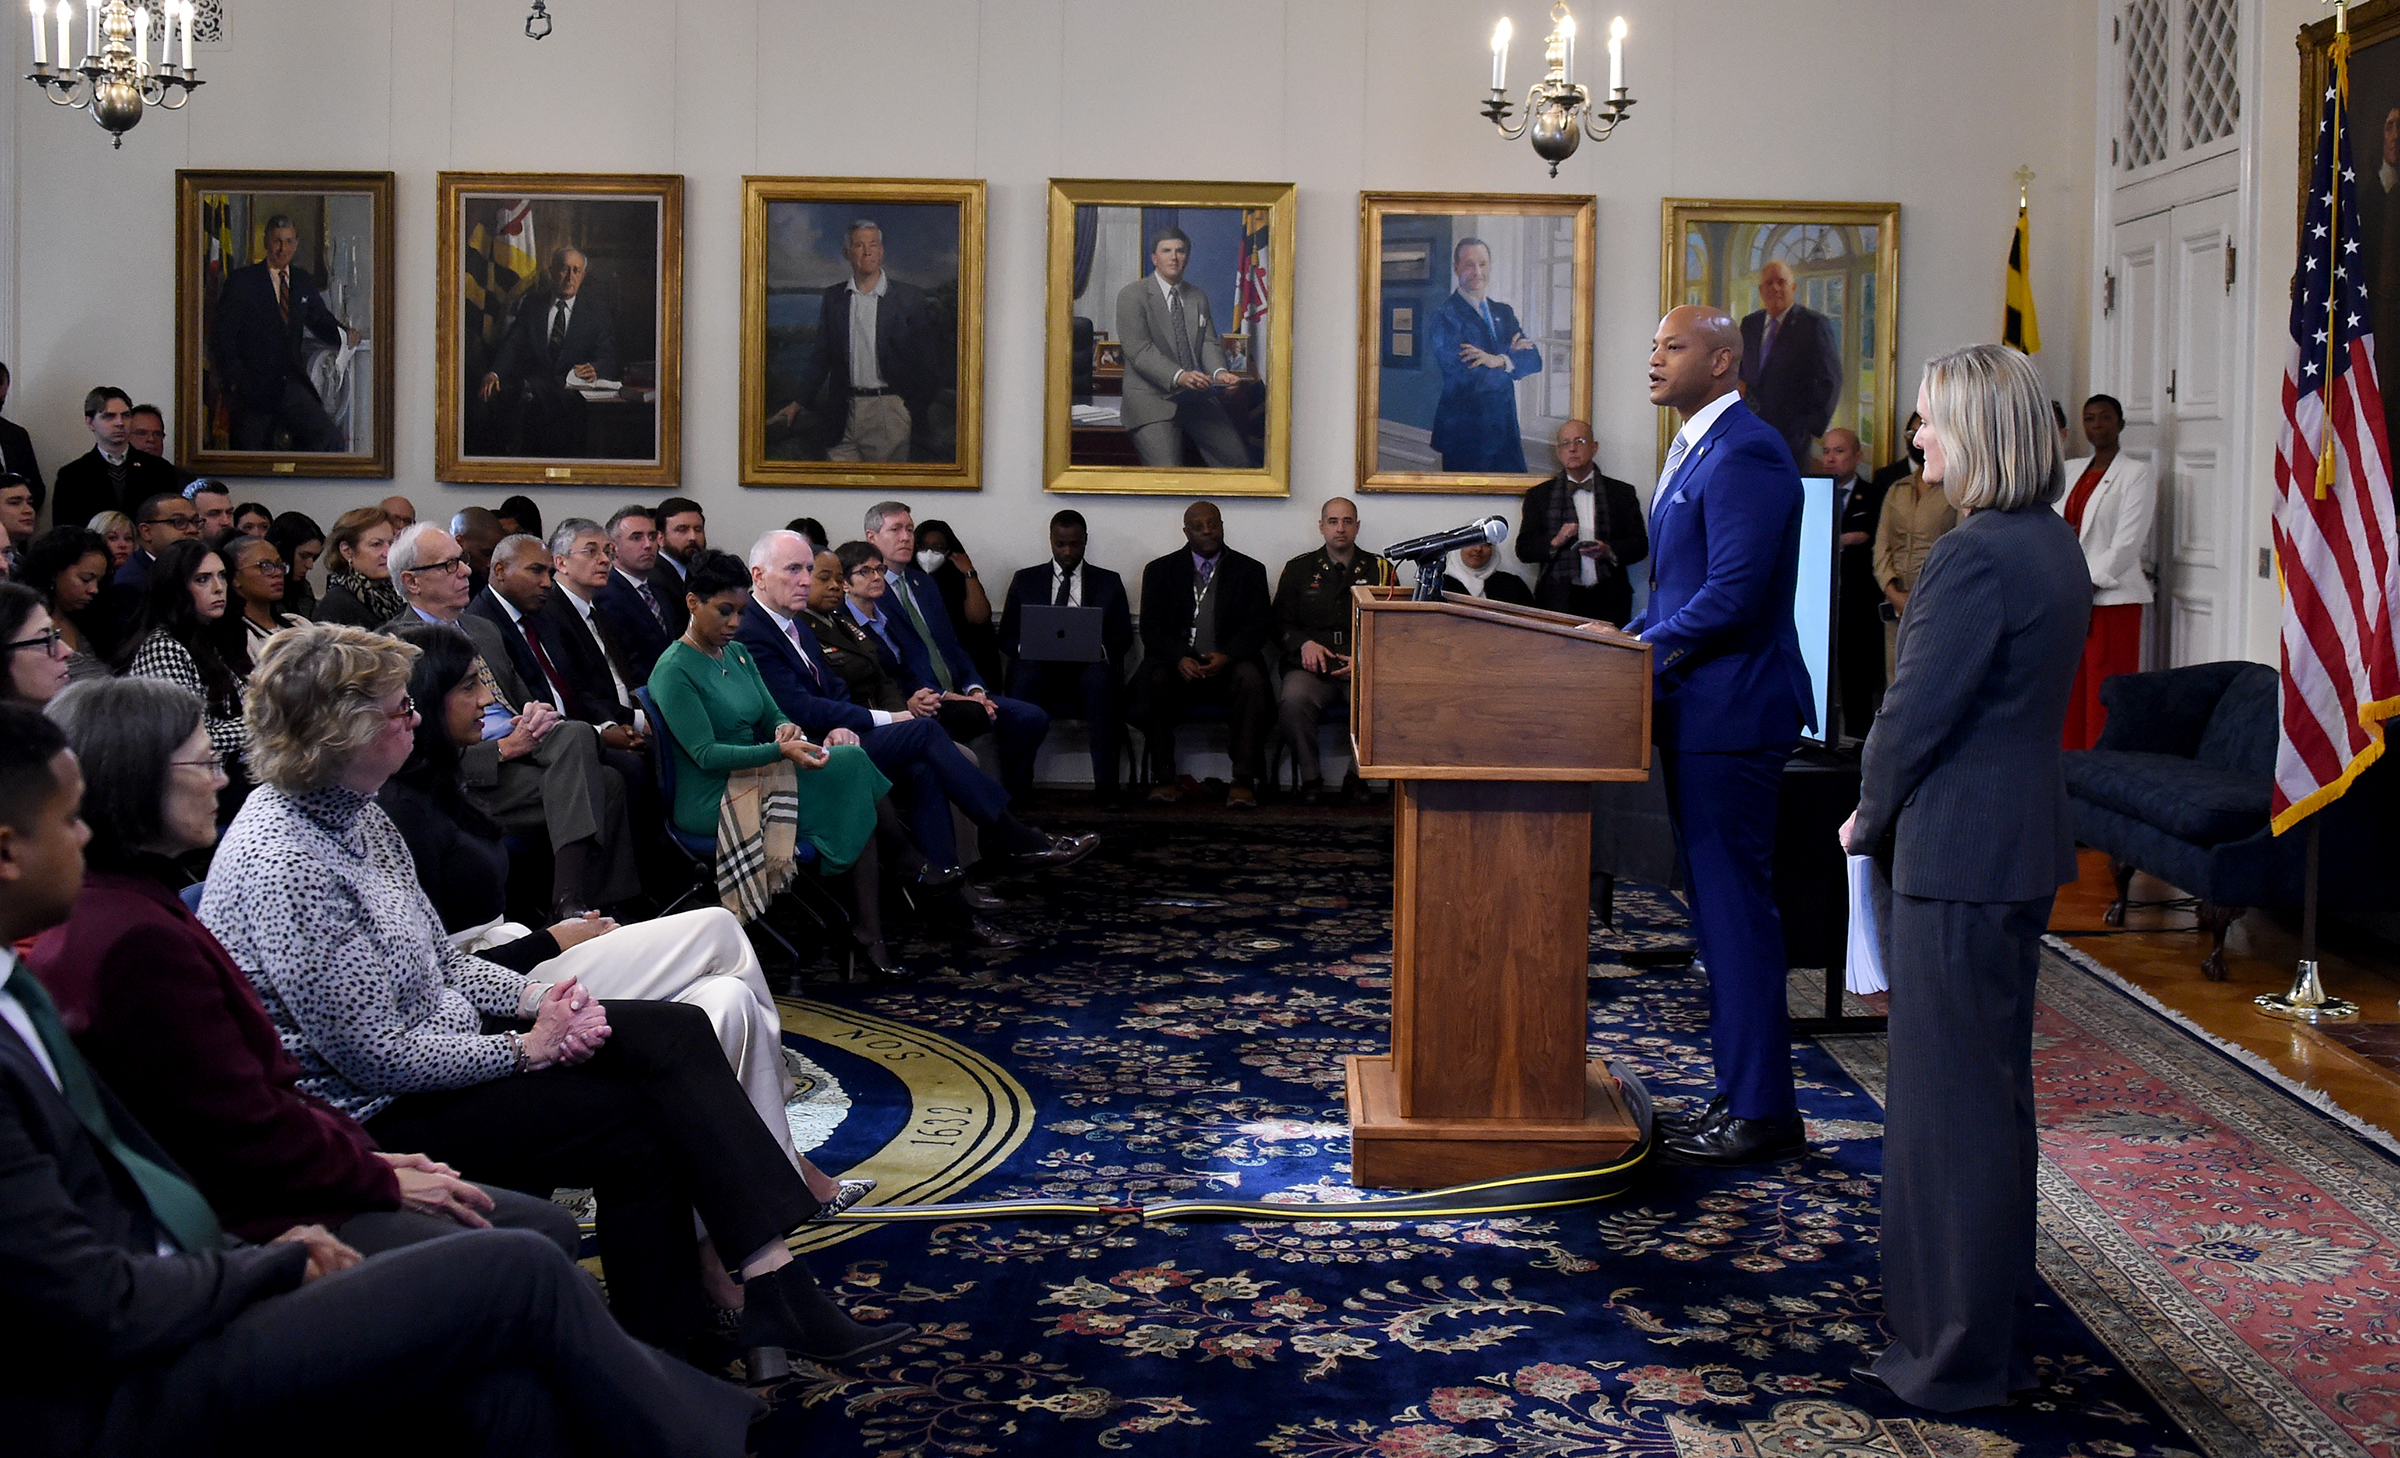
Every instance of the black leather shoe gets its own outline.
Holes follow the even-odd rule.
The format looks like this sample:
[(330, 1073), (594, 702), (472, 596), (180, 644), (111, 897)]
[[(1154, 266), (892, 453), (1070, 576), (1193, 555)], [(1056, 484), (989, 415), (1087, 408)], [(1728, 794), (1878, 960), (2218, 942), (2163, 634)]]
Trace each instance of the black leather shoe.
[(941, 891), (960, 884), (966, 879), (964, 870), (955, 866), (935, 866), (929, 863), (919, 868), (909, 880), (913, 887), (929, 891)]
[(1051, 836), (1047, 848), (1041, 851), (1024, 853), (1013, 858), (1018, 866), (1028, 868), (1064, 868), (1081, 859), (1097, 847), (1100, 838), (1096, 833)]
[(1010, 933), (981, 917), (974, 917), (968, 928), (958, 939), (961, 944), (993, 950), (1005, 950), (1023, 945), (1025, 939)]
[(1662, 1143), (1667, 1159), (1678, 1164), (1721, 1167), (1747, 1166), (1790, 1157), (1808, 1150), (1802, 1117), (1796, 1113), (1783, 1119), (1762, 1120), (1728, 1117), (1704, 1129), (1671, 1136)]
[(904, 982), (912, 979), (916, 975), (893, 958), (882, 941), (856, 943), (856, 962), (867, 970), (869, 981), (882, 982)]
[(1728, 1116), (1729, 1102), (1727, 1095), (1718, 1094), (1698, 1109), (1680, 1113), (1659, 1115), (1654, 1121), (1654, 1128), (1659, 1139), (1699, 1133), (1724, 1120)]
[(959, 897), (969, 909), (975, 911), (986, 911), (1003, 909), (1009, 904), (1005, 899), (976, 886), (971, 882), (964, 882), (959, 888)]

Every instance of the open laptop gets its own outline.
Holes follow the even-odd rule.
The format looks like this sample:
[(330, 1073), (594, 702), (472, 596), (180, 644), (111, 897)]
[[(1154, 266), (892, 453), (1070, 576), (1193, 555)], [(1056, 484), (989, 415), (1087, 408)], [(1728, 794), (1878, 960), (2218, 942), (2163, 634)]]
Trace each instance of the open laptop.
[(1094, 607), (1069, 607), (1030, 603), (1017, 608), (1024, 617), (1019, 636), (1019, 658), (1028, 662), (1093, 663), (1106, 661), (1102, 632), (1102, 609)]

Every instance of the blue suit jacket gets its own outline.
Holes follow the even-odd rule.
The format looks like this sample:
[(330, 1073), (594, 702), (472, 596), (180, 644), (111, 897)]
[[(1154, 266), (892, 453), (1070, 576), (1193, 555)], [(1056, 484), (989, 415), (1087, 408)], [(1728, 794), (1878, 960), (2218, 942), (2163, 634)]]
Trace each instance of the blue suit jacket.
[[(1487, 298), (1492, 326), (1454, 290), (1435, 312), (1426, 334), (1426, 349), (1442, 378), (1442, 391), (1435, 413), (1430, 445), (1443, 456), (1447, 471), (1526, 472), (1514, 390), (1515, 381), (1542, 369), (1540, 351), (1529, 349), (1511, 354), (1507, 345), (1522, 332), (1517, 317), (1509, 305)], [(1507, 370), (1466, 365), (1457, 356), (1462, 343), (1510, 358)]]
[(1799, 477), (1781, 437), (1737, 400), (1725, 410), (1697, 444), (1651, 512), (1652, 584), (1648, 609), (1626, 627), (1653, 645), (1656, 742), (1682, 750), (1728, 752), (1791, 746), (1804, 723), (1814, 726), (1813, 696), (1799, 649), (1793, 614), (1803, 502)]
[(621, 653), (619, 671), (626, 677), (628, 690), (646, 685), (649, 673), (672, 639), (620, 573), (612, 568), (606, 583), (592, 596), (594, 617), (603, 625)]
[(950, 671), (955, 688), (960, 692), (984, 684), (971, 656), (963, 649), (949, 620), (940, 590), (927, 573), (912, 563), (902, 573), (887, 572), (887, 578), (904, 578), (917, 608), (925, 618), (933, 640), (929, 645), (915, 630), (912, 620), (894, 595), (887, 593), (881, 606), (894, 643), (915, 683), (905, 685), (911, 692), (920, 687), (940, 688), (932, 666), (932, 654), (939, 653)]
[(877, 727), (870, 710), (852, 700), (846, 681), (827, 664), (817, 648), (814, 632), (802, 623), (800, 636), (807, 644), (807, 658), (777, 626), (765, 608), (754, 603), (743, 615), (736, 635), (751, 651), (752, 657), (774, 701), (791, 720), (819, 741), (830, 729), (845, 728), (864, 736)]

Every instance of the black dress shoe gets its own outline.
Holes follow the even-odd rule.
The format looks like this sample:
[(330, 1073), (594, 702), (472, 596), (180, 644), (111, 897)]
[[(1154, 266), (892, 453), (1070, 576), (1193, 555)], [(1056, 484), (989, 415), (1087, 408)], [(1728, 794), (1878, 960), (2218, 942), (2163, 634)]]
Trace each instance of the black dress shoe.
[(944, 890), (962, 883), (965, 879), (965, 870), (956, 866), (937, 866), (927, 863), (919, 868), (908, 880), (913, 887), (930, 891)]
[(1718, 1094), (1699, 1109), (1679, 1113), (1658, 1115), (1654, 1121), (1654, 1129), (1659, 1139), (1698, 1133), (1719, 1123), (1728, 1116), (1729, 1102), (1727, 1095)]
[(855, 943), (856, 961), (868, 970), (868, 980), (879, 982), (903, 982), (913, 979), (915, 974), (893, 958), (882, 941)]
[(959, 889), (960, 900), (972, 911), (985, 911), (1003, 909), (1009, 904), (1005, 899), (976, 886), (971, 882), (964, 882)]
[(1747, 1119), (1730, 1116), (1704, 1129), (1671, 1136), (1663, 1142), (1663, 1151), (1671, 1163), (1721, 1167), (1748, 1166), (1802, 1154), (1808, 1149), (1802, 1117), (1796, 1113), (1781, 1119)]
[(1097, 847), (1100, 838), (1096, 833), (1087, 833), (1053, 836), (1044, 850), (1019, 854), (1014, 859), (1018, 866), (1029, 868), (1064, 868), (1081, 859)]
[(958, 938), (960, 944), (994, 950), (1005, 950), (1023, 945), (1025, 939), (1010, 933), (981, 917), (974, 917), (969, 926)]

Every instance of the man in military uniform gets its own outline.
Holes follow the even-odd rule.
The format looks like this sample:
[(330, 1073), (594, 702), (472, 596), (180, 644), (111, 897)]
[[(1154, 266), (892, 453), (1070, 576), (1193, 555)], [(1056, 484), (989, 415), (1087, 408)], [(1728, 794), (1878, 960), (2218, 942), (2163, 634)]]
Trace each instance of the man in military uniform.
[(1274, 602), (1285, 656), (1285, 672), (1279, 691), (1277, 736), (1290, 746), (1300, 776), (1303, 801), (1316, 804), (1324, 794), (1318, 744), (1318, 726), (1324, 710), (1347, 695), (1351, 666), (1352, 586), (1393, 584), (1396, 577), (1389, 561), (1355, 547), (1359, 524), (1355, 503), (1339, 496), (1325, 502), (1318, 521), (1324, 547), (1292, 558), (1283, 569)]

